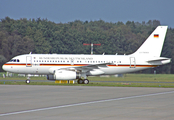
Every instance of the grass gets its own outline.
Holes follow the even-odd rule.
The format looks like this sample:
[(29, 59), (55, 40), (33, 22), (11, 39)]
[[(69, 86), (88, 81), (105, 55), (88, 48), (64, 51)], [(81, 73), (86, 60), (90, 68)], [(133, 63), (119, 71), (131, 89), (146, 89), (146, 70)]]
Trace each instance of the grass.
[(150, 82), (154, 81), (152, 82), (158, 82), (156, 81), (161, 82), (174, 82), (174, 75), (172, 74), (155, 74), (157, 75), (151, 74), (126, 74), (122, 77), (114, 77), (112, 76), (108, 78), (108, 80), (107, 77), (105, 78), (106, 77), (101, 77), (99, 78), (95, 77), (91, 77), (91, 80), (100, 81), (106, 81), (106, 80), (109, 81), (145, 81)]
[[(122, 76), (124, 77), (112, 77), (114, 76), (108, 77), (88, 77), (88, 78), (90, 81), (90, 83), (86, 85), (82, 84), (76, 84), (78, 83), (72, 84), (58, 84), (54, 82), (38, 82), (38, 80), (46, 80), (46, 77), (31, 77), (31, 82), (32, 83), (28, 84), (25, 83), (26, 77), (12, 77), (0, 78), (0, 84), (17, 85), (54, 85), (79, 86), (102, 86), (119, 87), (157, 87), (170, 88), (174, 88), (174, 75), (172, 74), (155, 74), (157, 75), (149, 74), (126, 74)], [(22, 81), (5, 81), (7, 80), (24, 80)], [(36, 79), (37, 81), (37, 82), (35, 81)]]

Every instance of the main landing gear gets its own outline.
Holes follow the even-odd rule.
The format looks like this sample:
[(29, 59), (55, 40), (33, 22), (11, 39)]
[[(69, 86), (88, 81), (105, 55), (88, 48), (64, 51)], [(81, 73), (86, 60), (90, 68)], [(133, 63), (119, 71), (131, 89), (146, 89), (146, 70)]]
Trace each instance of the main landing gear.
[(87, 79), (80, 79), (76, 82), (79, 84), (89, 84), (89, 80)]

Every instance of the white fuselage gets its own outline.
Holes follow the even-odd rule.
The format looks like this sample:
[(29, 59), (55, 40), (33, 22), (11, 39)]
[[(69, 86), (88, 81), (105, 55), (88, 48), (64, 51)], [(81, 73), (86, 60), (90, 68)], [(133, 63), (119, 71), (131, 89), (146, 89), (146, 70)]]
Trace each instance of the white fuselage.
[(139, 57), (131, 55), (82, 55), (76, 54), (78, 55), (62, 54), (26, 54), (24, 55), (20, 55), (15, 57), (9, 62), (3, 65), (3, 69), (9, 72), (15, 73), (30, 74), (44, 74), (49, 75), (47, 74), (52, 74), (51, 69), (58, 70), (64, 68), (73, 68), (86, 66), (91, 65), (96, 65), (104, 63), (112, 63), (105, 66), (99, 66), (99, 68), (97, 68), (101, 71), (94, 73), (88, 73), (88, 75), (108, 75), (125, 73), (138, 71), (143, 69), (155, 67), (164, 63), (160, 62), (152, 62), (150, 63), (145, 61), (149, 58), (147, 58)]

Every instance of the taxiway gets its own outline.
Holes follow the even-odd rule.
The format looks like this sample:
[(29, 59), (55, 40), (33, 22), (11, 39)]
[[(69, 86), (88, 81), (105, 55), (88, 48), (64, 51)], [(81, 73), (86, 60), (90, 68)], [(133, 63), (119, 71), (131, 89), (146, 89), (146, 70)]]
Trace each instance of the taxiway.
[(107, 120), (123, 119), (134, 120), (164, 120), (162, 119), (173, 120), (174, 118), (174, 101), (174, 88), (151, 88), (129, 87), (101, 87), (79, 86), (47, 86), (25, 85), (0, 85), (0, 120), (29, 120), (33, 119), (38, 120), (55, 120), (59, 119), (70, 120), (100, 120), (98, 119)]

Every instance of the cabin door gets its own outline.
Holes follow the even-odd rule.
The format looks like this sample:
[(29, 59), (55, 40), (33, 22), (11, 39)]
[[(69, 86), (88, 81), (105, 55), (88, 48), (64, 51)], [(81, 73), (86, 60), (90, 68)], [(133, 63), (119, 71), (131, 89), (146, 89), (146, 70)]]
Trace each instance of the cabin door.
[(135, 57), (130, 57), (130, 68), (136, 68), (136, 62)]
[(32, 67), (32, 56), (26, 56), (26, 67)]

